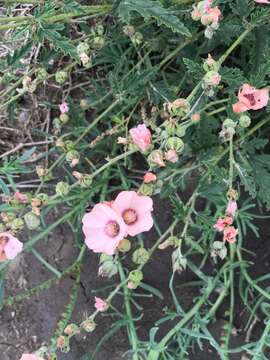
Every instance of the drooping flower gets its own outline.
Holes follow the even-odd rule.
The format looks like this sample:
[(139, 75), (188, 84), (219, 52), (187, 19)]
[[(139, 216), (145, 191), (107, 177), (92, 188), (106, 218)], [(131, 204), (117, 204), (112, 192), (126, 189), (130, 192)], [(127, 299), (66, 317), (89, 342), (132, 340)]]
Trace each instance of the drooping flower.
[(95, 297), (95, 305), (94, 305), (97, 310), (101, 312), (105, 312), (108, 308), (108, 305), (106, 301), (98, 297)]
[(239, 101), (233, 105), (233, 110), (235, 113), (239, 113), (244, 112), (248, 110), (257, 110), (267, 106), (269, 98), (269, 91), (267, 88), (261, 89), (257, 89), (248, 84), (244, 84), (239, 90), (238, 95), (238, 99)]
[(129, 132), (132, 138), (133, 143), (137, 145), (142, 151), (145, 151), (150, 147), (151, 143), (151, 133), (149, 129), (144, 125), (146, 124), (141, 124), (136, 127), (132, 128)]
[(223, 232), (223, 239), (224, 241), (228, 241), (230, 243), (235, 243), (237, 234), (238, 234), (238, 229), (237, 229), (233, 226), (226, 226)]
[(145, 173), (144, 178), (143, 178), (145, 183), (149, 183), (154, 182), (156, 181), (157, 177), (154, 173), (150, 172), (146, 172), (148, 173)]
[(226, 212), (228, 216), (234, 217), (236, 213), (237, 209), (237, 202), (235, 201), (229, 201), (228, 206), (227, 204)]
[(83, 224), (83, 232), (85, 236), (85, 242), (88, 248), (95, 252), (99, 252), (104, 253), (108, 255), (113, 255), (119, 243), (124, 237), (126, 233), (127, 228), (122, 217), (118, 214), (109, 206), (103, 203), (98, 203), (100, 204), (95, 205), (91, 212), (85, 214), (82, 220)]
[(34, 354), (23, 354), (21, 358), (19, 359), (22, 360), (44, 360), (43, 358)]
[(28, 201), (28, 199), (26, 195), (18, 191), (17, 190), (14, 194), (14, 198), (19, 202), (23, 204), (27, 203)]
[(215, 229), (220, 232), (224, 231), (225, 227), (231, 225), (233, 223), (233, 219), (229, 216), (227, 216), (223, 218), (219, 218), (214, 226)]
[(69, 107), (67, 102), (64, 101), (64, 102), (59, 105), (59, 107), (61, 114), (64, 114), (68, 112), (69, 111)]
[(142, 232), (148, 231), (152, 228), (153, 224), (153, 219), (151, 213), (153, 209), (153, 203), (152, 199), (148, 196), (142, 196), (138, 195), (135, 191), (121, 191), (118, 195), (114, 201), (112, 207), (118, 214), (122, 216), (127, 228), (127, 234), (134, 236)]
[(0, 261), (3, 261), (7, 259), (11, 260), (15, 258), (22, 250), (23, 248), (23, 244), (15, 237), (11, 234), (7, 232), (3, 232), (1, 233), (0, 234)]

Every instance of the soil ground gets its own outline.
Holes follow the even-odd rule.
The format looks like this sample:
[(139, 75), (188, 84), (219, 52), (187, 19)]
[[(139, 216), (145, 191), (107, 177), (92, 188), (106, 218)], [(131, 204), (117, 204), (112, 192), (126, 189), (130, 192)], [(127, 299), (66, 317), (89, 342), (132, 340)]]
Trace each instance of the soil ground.
[[(67, 276), (59, 285), (55, 286), (28, 300), (4, 308), (0, 313), (0, 348), (1, 360), (18, 360), (20, 354), (26, 351), (31, 352), (50, 339), (55, 329), (57, 322), (67, 300), (73, 280)], [(149, 330), (162, 315), (164, 306), (171, 303), (168, 285), (171, 273), (171, 267), (170, 250), (162, 252), (157, 251), (151, 262), (145, 270), (145, 282), (161, 291), (164, 296), (164, 301), (155, 297), (142, 299), (138, 301), (144, 308), (144, 315), (140, 323), (140, 338), (144, 340), (148, 339)], [(31, 253), (24, 253), (16, 259), (9, 268), (6, 285), (6, 295), (13, 295), (32, 287), (48, 279), (51, 275)], [(40, 241), (36, 248), (45, 258), (49, 262), (60, 270), (64, 269), (75, 260), (78, 252), (74, 246), (73, 235), (68, 228), (64, 225), (59, 227), (47, 241)], [(85, 316), (93, 311), (94, 290), (104, 287), (112, 282), (97, 277), (98, 257), (89, 251), (84, 259), (80, 292), (73, 318), (74, 322), (80, 322)], [(270, 244), (269, 240), (270, 230), (265, 220), (260, 222), (261, 237), (258, 239), (250, 235), (246, 238), (246, 247), (255, 253), (254, 264), (249, 270), (251, 275), (256, 277), (269, 272), (270, 250)], [(59, 354), (59, 360), (80, 360), (83, 355), (92, 353), (100, 339), (110, 328), (112, 321), (108, 316), (102, 316), (97, 319), (98, 326), (95, 331), (84, 339), (78, 338), (72, 341), (71, 351), (66, 354)], [(111, 360), (130, 359), (125, 353), (129, 348), (126, 334), (124, 328), (101, 347), (94, 360)], [(246, 333), (243, 328), (246, 321), (246, 316), (241, 300), (236, 305), (238, 314), (234, 328), (231, 346), (236, 347), (245, 343)], [(206, 343), (203, 349), (194, 348), (185, 360), (195, 360), (218, 359), (220, 358)], [(176, 291), (178, 298), (184, 309), (188, 309), (192, 304), (194, 297), (198, 295), (196, 289), (184, 287)], [(160, 221), (160, 229), (166, 229), (170, 222), (171, 218), (169, 207), (163, 204), (156, 204), (155, 214)], [(216, 321), (209, 328), (219, 341), (225, 321), (224, 314), (227, 307), (225, 303), (218, 312)], [(181, 284), (194, 279), (193, 274), (187, 271), (176, 277), (175, 282)], [(251, 334), (250, 341), (257, 339), (262, 331), (264, 325), (258, 322), (254, 327)], [(147, 245), (150, 246), (156, 239), (156, 232), (150, 231), (146, 238)], [(231, 355), (232, 360), (241, 359), (241, 354)], [(170, 328), (171, 324), (169, 322), (163, 329), (164, 333)]]

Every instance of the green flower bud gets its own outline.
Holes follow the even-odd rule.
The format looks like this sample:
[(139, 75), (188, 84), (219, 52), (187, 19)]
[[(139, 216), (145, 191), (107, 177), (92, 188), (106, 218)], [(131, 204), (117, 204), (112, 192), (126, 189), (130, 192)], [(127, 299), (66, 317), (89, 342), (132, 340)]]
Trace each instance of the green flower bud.
[(68, 152), (69, 151), (74, 150), (74, 146), (75, 146), (73, 141), (69, 140), (68, 140), (64, 142), (65, 148)]
[(70, 165), (72, 167), (76, 166), (78, 164), (80, 157), (80, 155), (78, 151), (76, 150), (71, 150), (67, 152), (66, 156), (66, 160)]
[(178, 153), (181, 153), (183, 151), (184, 147), (184, 143), (180, 138), (176, 137), (170, 137), (167, 141), (165, 146), (167, 150), (174, 150)]
[(134, 32), (136, 33), (131, 37), (132, 42), (138, 45), (142, 43), (143, 41), (143, 37), (142, 33), (138, 32)]
[(55, 81), (60, 84), (64, 84), (68, 78), (68, 73), (66, 71), (62, 70), (58, 71), (55, 74)]
[(64, 333), (69, 336), (72, 336), (78, 333), (79, 332), (79, 328), (76, 324), (72, 323), (73, 324), (69, 324), (64, 330)]
[(82, 329), (88, 333), (93, 332), (95, 330), (96, 326), (96, 325), (94, 321), (90, 319), (88, 319), (84, 321), (81, 325)]
[(11, 230), (15, 232), (23, 229), (24, 225), (24, 223), (23, 219), (19, 218), (17, 218), (13, 220), (10, 224)]
[(63, 197), (67, 196), (70, 190), (70, 185), (67, 183), (63, 181), (62, 181), (58, 183), (57, 182), (56, 188), (55, 190), (57, 195)]
[(139, 193), (142, 195), (147, 196), (151, 196), (153, 194), (154, 186), (154, 185), (149, 183), (149, 184), (144, 183), (140, 186), (139, 191)]
[(98, 275), (102, 277), (106, 277), (110, 278), (117, 274), (118, 273), (118, 269), (116, 264), (114, 262), (112, 258), (111, 260), (105, 261), (100, 265), (98, 271)]
[(166, 120), (164, 124), (165, 125), (166, 135), (167, 136), (171, 136), (175, 135), (176, 129), (177, 129), (176, 125), (177, 124), (173, 121)]
[(95, 48), (93, 49), (100, 50), (105, 44), (105, 39), (101, 36), (97, 36), (93, 38), (93, 41), (92, 46)]
[(77, 53), (79, 54), (84, 53), (88, 53), (90, 49), (89, 45), (85, 42), (80, 42), (77, 47)]
[(134, 35), (135, 33), (135, 28), (133, 26), (129, 25), (125, 26), (123, 28), (123, 33), (128, 36), (130, 37)]
[(136, 289), (140, 284), (140, 283), (143, 279), (143, 275), (142, 271), (138, 270), (134, 270), (129, 273), (128, 282), (128, 288), (132, 289)]
[(119, 251), (124, 253), (129, 251), (131, 248), (131, 243), (128, 239), (124, 239), (122, 240), (121, 240), (117, 247)]
[(91, 185), (93, 180), (91, 176), (92, 175), (87, 174), (83, 174), (79, 182), (82, 187), (85, 188), (89, 188)]
[(87, 99), (83, 99), (81, 100), (80, 101), (80, 106), (82, 110), (84, 110), (88, 109), (89, 105), (88, 100)]
[(60, 131), (61, 129), (61, 122), (59, 118), (54, 118), (53, 121), (53, 125), (56, 130)]
[(153, 150), (148, 157), (147, 160), (150, 167), (154, 167), (158, 166), (161, 167), (165, 167), (164, 159), (164, 155), (162, 151), (160, 150)]
[(186, 131), (186, 127), (179, 125), (176, 127), (176, 135), (179, 137), (181, 137), (185, 136)]
[(42, 80), (43, 81), (47, 79), (48, 78), (48, 74), (45, 68), (40, 68), (38, 69), (37, 69), (36, 73), (36, 77), (38, 80)]
[(226, 118), (228, 119), (225, 119), (222, 125), (225, 129), (231, 128), (235, 128), (236, 126), (236, 121), (235, 123), (232, 119)]
[(69, 115), (65, 113), (60, 115), (60, 119), (61, 123), (66, 124), (69, 120)]
[(251, 118), (247, 115), (241, 115), (239, 121), (239, 123), (240, 127), (245, 128), (249, 127), (251, 123)]
[(102, 35), (104, 34), (104, 26), (102, 24), (98, 24), (97, 26), (96, 24), (96, 30), (97, 34), (101, 36)]
[(149, 259), (149, 252), (144, 248), (140, 248), (136, 250), (135, 250), (132, 256), (132, 259), (134, 263), (139, 264), (145, 264)]
[(39, 193), (36, 197), (42, 202), (42, 205), (47, 205), (49, 201), (49, 196), (47, 194), (43, 193)]
[(40, 221), (39, 217), (32, 213), (33, 212), (29, 212), (24, 215), (24, 220), (26, 225), (29, 230), (33, 230), (37, 229), (40, 225)]
[(66, 336), (59, 336), (57, 340), (57, 346), (61, 351), (65, 353), (69, 352), (70, 348), (69, 342), (69, 338)]

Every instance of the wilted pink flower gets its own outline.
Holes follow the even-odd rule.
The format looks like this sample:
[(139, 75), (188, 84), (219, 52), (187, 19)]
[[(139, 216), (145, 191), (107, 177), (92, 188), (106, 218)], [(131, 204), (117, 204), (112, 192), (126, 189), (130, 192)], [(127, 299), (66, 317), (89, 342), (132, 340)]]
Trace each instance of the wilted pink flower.
[(63, 103), (59, 105), (59, 107), (61, 114), (67, 113), (69, 111), (69, 107), (67, 102), (63, 102)]
[(23, 354), (21, 358), (19, 359), (22, 360), (44, 360), (43, 358), (34, 354)]
[(177, 152), (175, 150), (171, 149), (169, 150), (165, 153), (165, 159), (170, 162), (175, 163), (177, 162), (179, 158)]
[(95, 252), (99, 252), (104, 253), (108, 255), (113, 255), (119, 243), (124, 237), (126, 234), (127, 228), (121, 216), (114, 211), (111, 207), (102, 203), (98, 203), (100, 204), (95, 205), (91, 212), (85, 214), (82, 220), (83, 224), (83, 232), (85, 236), (85, 242), (88, 248)]
[(15, 258), (22, 250), (23, 248), (23, 244), (19, 240), (9, 233), (7, 232), (3, 232), (1, 233), (0, 234), (0, 261), (3, 261), (7, 259), (11, 260)]
[(97, 310), (101, 312), (103, 312), (107, 310), (108, 309), (108, 305), (107, 302), (102, 299), (98, 297), (95, 297), (95, 305), (94, 305)]
[(237, 202), (235, 201), (229, 201), (228, 206), (227, 204), (226, 212), (228, 216), (234, 217), (237, 210)]
[(144, 182), (147, 183), (155, 182), (157, 178), (155, 174), (151, 172), (147, 172), (144, 176)]
[(135, 191), (123, 191), (118, 194), (111, 207), (120, 215), (121, 215), (127, 227), (127, 234), (133, 236), (134, 236), (142, 232), (149, 231), (153, 225), (153, 221), (151, 213), (153, 209), (153, 203), (152, 199), (148, 196), (142, 196), (138, 195)]
[(26, 195), (18, 191), (17, 190), (14, 194), (14, 198), (19, 202), (23, 204), (27, 203), (28, 201), (28, 199)]
[(231, 217), (227, 216), (223, 218), (219, 218), (214, 226), (215, 229), (220, 232), (224, 231), (225, 227), (232, 224), (233, 223), (233, 219)]
[(261, 89), (257, 89), (248, 84), (244, 84), (239, 90), (238, 95), (238, 99), (239, 101), (233, 105), (233, 111), (237, 113), (244, 112), (248, 110), (257, 110), (267, 106), (267, 105), (269, 98), (269, 91), (267, 88)]
[(144, 125), (146, 124), (141, 124), (136, 127), (132, 128), (129, 132), (131, 136), (134, 143), (143, 151), (145, 151), (150, 147), (151, 143), (151, 133), (149, 129)]
[(235, 243), (237, 234), (238, 234), (238, 229), (236, 229), (232, 226), (229, 226), (225, 228), (223, 234), (223, 239), (224, 241), (228, 241), (230, 243)]
[(194, 21), (196, 21), (200, 20), (200, 19), (202, 15), (202, 14), (198, 9), (197, 7), (194, 7), (191, 13), (191, 16)]
[(151, 161), (152, 161), (160, 167), (165, 167), (164, 158), (163, 160), (163, 155), (162, 151), (158, 150), (154, 150), (151, 154)]
[(268, 0), (254, 0), (255, 2), (265, 4), (270, 4), (270, 1)]

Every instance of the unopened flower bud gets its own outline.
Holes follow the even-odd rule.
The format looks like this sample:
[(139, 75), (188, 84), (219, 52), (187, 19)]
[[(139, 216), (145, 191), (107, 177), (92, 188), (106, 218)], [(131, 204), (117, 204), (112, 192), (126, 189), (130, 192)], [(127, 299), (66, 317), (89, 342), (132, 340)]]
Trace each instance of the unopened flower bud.
[(117, 248), (118, 248), (119, 251), (124, 253), (129, 251), (131, 248), (131, 244), (129, 240), (128, 239), (124, 239), (120, 241)]
[(202, 15), (201, 20), (202, 25), (206, 26), (211, 24), (213, 20), (212, 21), (212, 16), (209, 14), (206, 13)]
[(170, 246), (177, 247), (181, 245), (181, 239), (177, 238), (179, 237), (173, 236), (171, 236), (157, 247), (161, 250), (163, 250)]
[(251, 123), (251, 118), (247, 115), (241, 115), (239, 121), (239, 123), (240, 127), (245, 128), (249, 127)]
[(95, 330), (96, 326), (95, 322), (93, 320), (89, 319), (85, 320), (81, 325), (82, 329), (88, 333), (93, 332)]
[(63, 70), (60, 70), (55, 73), (55, 81), (60, 84), (61, 84), (61, 85), (65, 83), (68, 78), (68, 74), (67, 72)]
[(138, 193), (139, 191), (139, 194), (146, 196), (151, 196), (153, 193), (154, 188), (153, 184), (150, 183), (146, 184), (148, 183), (143, 183), (140, 187)]
[(76, 50), (77, 48), (77, 52), (79, 55), (83, 53), (88, 53), (90, 49), (89, 45), (85, 42), (80, 42), (77, 47)]
[(9, 224), (12, 231), (15, 232), (23, 229), (24, 225), (24, 221), (20, 218), (17, 218), (15, 219)]
[(204, 61), (203, 65), (203, 69), (207, 72), (214, 70), (212, 71), (218, 71), (219, 67), (218, 63), (212, 58), (211, 54), (208, 54), (208, 56), (206, 60)]
[(131, 289), (136, 289), (140, 284), (140, 283), (143, 279), (143, 275), (142, 271), (138, 270), (134, 270), (129, 273), (128, 282), (128, 288)]
[(29, 212), (24, 215), (24, 220), (26, 225), (29, 230), (33, 230), (37, 229), (40, 225), (40, 218), (32, 212)]
[(165, 124), (166, 136), (171, 136), (175, 135), (176, 129), (176, 122), (173, 120), (166, 120), (164, 126)]
[(192, 12), (191, 13), (191, 18), (195, 21), (197, 21), (201, 19), (202, 14), (198, 9), (197, 7), (194, 7)]
[(183, 151), (184, 147), (184, 142), (178, 137), (170, 137), (167, 141), (165, 146), (167, 150), (174, 150), (178, 153), (181, 153)]
[(70, 185), (66, 182), (62, 181), (58, 183), (57, 183), (55, 191), (57, 195), (63, 197), (67, 196), (70, 190)]
[(172, 150), (167, 150), (169, 151), (165, 152), (165, 159), (170, 162), (172, 163), (176, 163), (179, 159), (179, 157), (176, 151), (177, 150), (170, 149)]
[(196, 123), (200, 121), (200, 114), (199, 113), (196, 113), (192, 114), (191, 118), (192, 122)]
[(212, 39), (213, 35), (214, 35), (214, 31), (212, 27), (211, 26), (207, 26), (204, 32), (204, 36), (208, 39), (210, 39), (208, 40)]
[(236, 121), (235, 123), (232, 119), (228, 118), (224, 120), (223, 125), (222, 123), (223, 128), (227, 129), (231, 128), (235, 128), (236, 126)]
[(163, 154), (164, 153), (160, 150), (155, 150), (151, 152), (147, 159), (150, 166), (154, 166), (165, 167), (164, 159)]
[(219, 73), (215, 71), (212, 70), (207, 72), (203, 79), (203, 88), (205, 88), (211, 86), (215, 86), (219, 85), (220, 81), (221, 81), (221, 77)]
[(179, 137), (181, 137), (185, 136), (186, 131), (186, 127), (181, 125), (177, 125), (176, 131), (176, 135)]
[(140, 248), (136, 250), (135, 250), (132, 256), (132, 259), (134, 263), (139, 264), (145, 264), (149, 259), (149, 252), (144, 248)]
[(66, 353), (69, 352), (70, 348), (69, 343), (69, 338), (65, 336), (59, 336), (57, 340), (57, 346), (61, 351)]
[(126, 35), (130, 37), (134, 35), (135, 31), (135, 28), (134, 27), (130, 25), (127, 25), (123, 27), (123, 33)]
[(89, 105), (89, 104), (87, 99), (81, 99), (80, 102), (80, 106), (82, 110), (84, 110), (88, 109)]
[(39, 205), (47, 205), (49, 201), (49, 197), (48, 194), (43, 193), (39, 193), (36, 198), (40, 200), (41, 204)]
[(76, 324), (72, 323), (74, 324), (70, 324), (64, 329), (64, 333), (69, 336), (72, 336), (78, 333), (79, 332), (79, 328)]
[(40, 178), (44, 181), (48, 181), (52, 179), (52, 174), (50, 170), (45, 168), (42, 166), (38, 165), (37, 167), (36, 165), (36, 172), (39, 177)]
[(44, 81), (48, 78), (48, 74), (45, 68), (40, 68), (36, 70), (36, 78), (39, 80)]
[(95, 48), (93, 49), (100, 50), (105, 44), (105, 40), (103, 36), (97, 36), (95, 37), (94, 37), (92, 45)]
[(131, 37), (133, 43), (137, 44), (138, 45), (142, 43), (143, 41), (143, 37), (142, 33), (138, 32), (134, 32), (136, 33)]
[(62, 114), (61, 114), (59, 118), (60, 118), (61, 123), (66, 124), (69, 120), (69, 115), (65, 113), (64, 113)]
[(190, 112), (190, 105), (188, 101), (184, 98), (181, 98), (177, 99), (171, 103), (168, 104), (168, 109), (172, 115), (181, 117), (185, 115)]
[(79, 162), (80, 156), (79, 152), (76, 150), (71, 150), (67, 152), (66, 156), (66, 160), (70, 165), (72, 167), (76, 166)]

